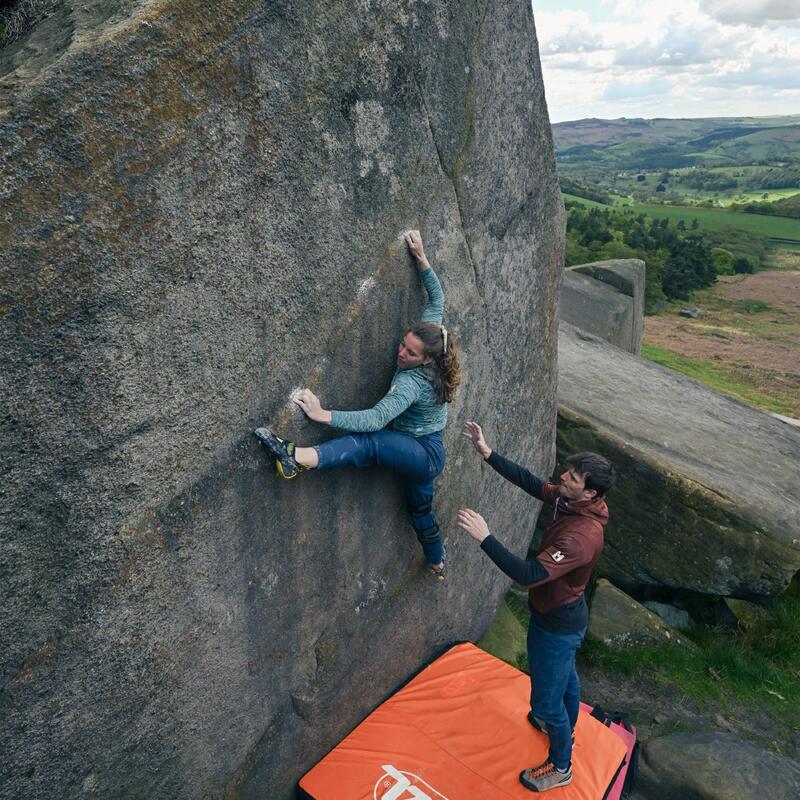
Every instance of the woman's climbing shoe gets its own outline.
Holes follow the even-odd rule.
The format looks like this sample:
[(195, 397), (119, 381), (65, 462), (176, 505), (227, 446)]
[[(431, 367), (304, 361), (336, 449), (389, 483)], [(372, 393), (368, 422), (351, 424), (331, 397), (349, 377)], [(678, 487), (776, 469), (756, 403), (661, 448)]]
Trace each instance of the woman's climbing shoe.
[(445, 564), (446, 556), (446, 547), (443, 542), (442, 546), (441, 567), (435, 566), (429, 562), (428, 566), (431, 572), (437, 580), (443, 581), (446, 577), (446, 568)]
[(289, 480), (294, 478), (308, 467), (299, 463), (294, 456), (295, 444), (278, 437), (267, 428), (257, 428), (254, 432), (257, 438), (272, 452), (276, 459), (276, 466), (279, 473), (284, 479)]

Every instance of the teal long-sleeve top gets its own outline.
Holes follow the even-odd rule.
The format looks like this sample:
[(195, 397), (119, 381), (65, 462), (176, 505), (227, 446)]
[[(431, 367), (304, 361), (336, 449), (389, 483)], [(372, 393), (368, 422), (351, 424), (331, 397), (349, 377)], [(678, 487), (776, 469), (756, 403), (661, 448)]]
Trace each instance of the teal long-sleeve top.
[[(395, 371), (388, 393), (373, 408), (356, 411), (332, 411), (331, 426), (355, 432), (371, 432), (381, 430), (394, 420), (393, 430), (420, 436), (440, 431), (445, 427), (447, 419), (447, 405), (439, 401), (429, 379), (429, 367), (415, 367), (417, 368)], [(444, 296), (440, 282), (431, 267), (420, 272), (421, 279), (428, 295), (428, 300), (420, 321), (441, 324), (443, 316)]]

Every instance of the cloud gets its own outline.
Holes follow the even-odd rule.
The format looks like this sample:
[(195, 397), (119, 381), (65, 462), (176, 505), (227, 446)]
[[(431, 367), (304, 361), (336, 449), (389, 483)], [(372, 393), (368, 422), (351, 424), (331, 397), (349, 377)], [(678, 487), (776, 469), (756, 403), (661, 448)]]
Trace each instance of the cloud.
[(709, 85), (720, 87), (759, 87), (780, 90), (800, 90), (800, 64), (794, 63), (791, 70), (777, 66), (770, 66), (750, 67), (749, 69), (710, 76), (708, 80)]
[(664, 95), (670, 92), (672, 85), (670, 81), (660, 76), (649, 80), (630, 82), (621, 81), (608, 83), (602, 95), (602, 100), (615, 101), (637, 99), (658, 95)]
[(724, 24), (733, 25), (746, 25), (752, 27), (773, 27), (780, 25), (800, 26), (800, 4), (795, 0), (700, 0), (700, 9), (714, 19)]
[[(591, 116), (730, 116), (796, 113), (800, 80), (800, 49), (796, 30), (773, 22), (795, 15), (800, 26), (800, 0), (684, 0), (679, 9), (661, 0), (602, 0), (591, 7), (592, 15), (586, 13), (587, 0), (538, 0), (549, 5), (536, 13), (536, 25), (550, 112), (554, 119), (572, 119)], [(740, 22), (747, 17), (754, 22), (749, 26)]]
[(631, 66), (648, 67), (652, 66), (671, 67), (708, 63), (718, 57), (720, 50), (717, 44), (708, 42), (705, 32), (701, 31), (685, 30), (668, 30), (652, 40), (639, 43), (631, 47), (623, 48), (616, 52), (614, 63), (623, 66)]
[(547, 40), (543, 45), (541, 51), (542, 55), (552, 55), (564, 53), (584, 53), (607, 49), (599, 33), (583, 27), (576, 27), (566, 31), (560, 35)]
[(582, 11), (572, 12), (544, 12), (536, 15), (537, 31), (542, 55), (549, 56), (566, 53), (584, 53), (605, 49), (602, 35), (595, 24), (590, 19), (587, 13)]

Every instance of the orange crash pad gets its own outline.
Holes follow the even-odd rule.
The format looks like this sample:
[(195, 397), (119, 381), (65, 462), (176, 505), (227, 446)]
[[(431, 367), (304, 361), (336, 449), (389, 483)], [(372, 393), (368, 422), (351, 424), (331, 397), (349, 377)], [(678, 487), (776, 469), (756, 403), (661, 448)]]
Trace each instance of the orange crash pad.
[[(528, 676), (469, 643), (455, 645), (381, 705), (300, 780), (300, 789), (313, 800), (530, 800), (535, 795), (519, 783), (519, 772), (547, 760), (549, 737), (533, 729), (528, 720), (530, 684)], [(602, 800), (626, 757), (626, 743), (582, 708), (576, 725), (572, 784), (547, 792), (553, 800)]]

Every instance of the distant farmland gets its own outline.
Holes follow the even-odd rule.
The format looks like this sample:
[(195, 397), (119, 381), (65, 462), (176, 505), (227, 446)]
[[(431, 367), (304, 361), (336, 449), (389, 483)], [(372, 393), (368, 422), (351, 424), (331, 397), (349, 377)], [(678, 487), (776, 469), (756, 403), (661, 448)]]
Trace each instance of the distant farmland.
[(578, 203), (589, 207), (593, 207), (605, 209), (609, 209), (613, 207), (594, 201), (577, 196), (567, 193), (562, 193), (564, 200)]
[(775, 243), (800, 248), (800, 219), (763, 215), (718, 209), (713, 209), (698, 207), (629, 203), (610, 206), (563, 192), (564, 201), (579, 203), (587, 207), (619, 211), (629, 210), (636, 213), (643, 213), (654, 220), (666, 218), (673, 222), (684, 221), (688, 230), (696, 218), (700, 229), (717, 231), (731, 228), (765, 237)]
[(800, 220), (789, 218), (704, 208), (639, 204), (635, 203), (621, 208), (627, 208), (640, 213), (644, 213), (652, 218), (666, 218), (675, 222), (683, 220), (687, 227), (691, 226), (693, 220), (697, 219), (700, 228), (711, 230), (721, 230), (727, 228), (733, 228), (787, 242), (800, 244)]

